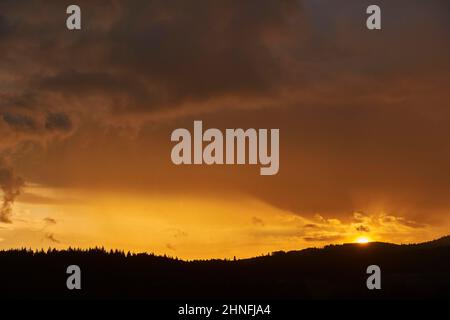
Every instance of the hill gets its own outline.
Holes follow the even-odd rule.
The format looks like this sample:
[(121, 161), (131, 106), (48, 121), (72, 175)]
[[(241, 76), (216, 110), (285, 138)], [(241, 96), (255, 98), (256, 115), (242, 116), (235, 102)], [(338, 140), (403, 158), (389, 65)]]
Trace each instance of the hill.
[[(449, 236), (427, 243), (408, 245), (381, 243), (330, 245), (322, 249), (312, 248), (299, 251), (279, 252), (266, 256), (234, 261), (222, 260), (186, 261), (147, 254), (127, 254), (117, 251), (107, 252), (101, 249), (36, 252), (24, 250), (12, 250), (0, 252), (0, 269), (2, 276), (0, 283), (0, 298), (132, 298), (169, 300), (176, 299), (338, 299), (433, 298), (450, 298), (450, 251)], [(73, 264), (79, 265), (82, 271), (82, 289), (69, 291), (66, 287), (66, 267)], [(382, 290), (367, 290), (366, 285), (366, 267), (373, 264), (381, 266)]]

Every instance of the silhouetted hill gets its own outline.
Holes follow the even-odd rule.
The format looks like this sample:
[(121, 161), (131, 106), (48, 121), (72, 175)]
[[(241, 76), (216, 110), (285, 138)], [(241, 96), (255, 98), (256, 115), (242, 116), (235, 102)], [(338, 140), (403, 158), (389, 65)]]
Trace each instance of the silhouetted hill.
[[(270, 255), (234, 261), (224, 260), (192, 261), (188, 262), (176, 259), (148, 254), (128, 254), (118, 251), (107, 252), (101, 249), (36, 252), (24, 250), (12, 250), (0, 252), (0, 269), (2, 276), (0, 283), (0, 297), (59, 298), (138, 298), (163, 299), (260, 299), (375, 298), (450, 298), (450, 251), (449, 236), (434, 241), (412, 245), (399, 245), (384, 243), (329, 245), (322, 249), (312, 248), (299, 251), (275, 252)], [(66, 288), (66, 267), (73, 264), (79, 265), (82, 271), (82, 289), (71, 291)], [(382, 290), (367, 290), (366, 285), (366, 267), (373, 264), (381, 266)]]
[(450, 246), (450, 236), (445, 236), (438, 239), (427, 242), (416, 244), (415, 244), (416, 246), (427, 247), (441, 247)]

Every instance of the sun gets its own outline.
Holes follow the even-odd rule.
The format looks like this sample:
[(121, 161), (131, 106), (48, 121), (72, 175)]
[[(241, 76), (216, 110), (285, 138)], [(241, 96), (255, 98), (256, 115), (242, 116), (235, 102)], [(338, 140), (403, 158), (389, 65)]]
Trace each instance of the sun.
[(370, 242), (369, 238), (362, 236), (360, 238), (359, 236), (356, 240), (356, 243), (365, 244)]

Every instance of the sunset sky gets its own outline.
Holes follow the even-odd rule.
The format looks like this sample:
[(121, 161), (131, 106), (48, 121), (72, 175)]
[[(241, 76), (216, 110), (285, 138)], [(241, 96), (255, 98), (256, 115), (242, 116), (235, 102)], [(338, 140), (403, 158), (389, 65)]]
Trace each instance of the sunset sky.
[[(188, 1), (116, 0), (37, 1), (0, 0), (0, 185), (5, 198), (0, 225), (0, 249), (21, 247), (42, 248), (90, 247), (97, 246), (172, 255), (187, 259), (249, 257), (279, 250), (291, 250), (334, 243), (355, 242), (358, 238), (399, 243), (421, 242), (450, 234), (450, 2), (446, 0), (349, 1), (315, 0)], [(280, 170), (276, 176), (260, 176), (258, 166), (245, 165), (211, 166), (175, 166), (171, 160), (171, 132), (179, 127), (192, 130), (194, 120), (202, 120), (205, 128), (280, 128)], [(82, 9), (82, 31), (68, 31), (65, 24), (67, 6), (76, 2)], [(366, 30), (367, 6), (376, 2), (382, 8), (382, 31)]]

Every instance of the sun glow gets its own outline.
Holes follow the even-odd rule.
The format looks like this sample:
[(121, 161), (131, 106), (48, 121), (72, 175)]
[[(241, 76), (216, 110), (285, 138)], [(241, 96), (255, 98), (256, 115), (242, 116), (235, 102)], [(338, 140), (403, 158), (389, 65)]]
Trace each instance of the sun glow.
[(360, 237), (356, 239), (356, 243), (365, 244), (370, 242), (369, 238), (365, 237)]

